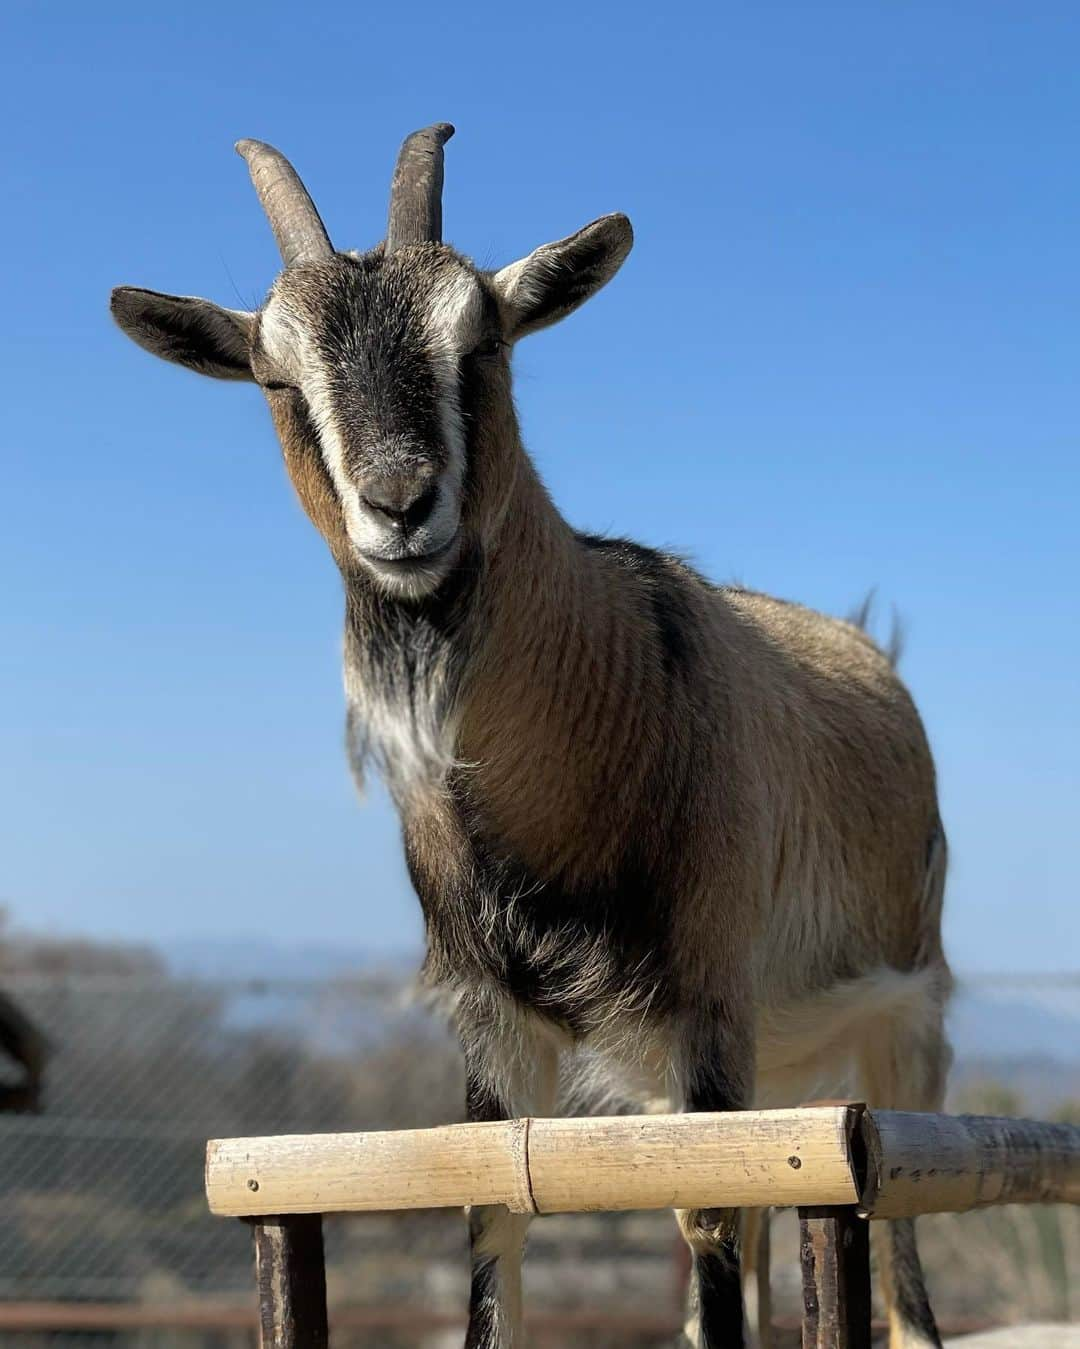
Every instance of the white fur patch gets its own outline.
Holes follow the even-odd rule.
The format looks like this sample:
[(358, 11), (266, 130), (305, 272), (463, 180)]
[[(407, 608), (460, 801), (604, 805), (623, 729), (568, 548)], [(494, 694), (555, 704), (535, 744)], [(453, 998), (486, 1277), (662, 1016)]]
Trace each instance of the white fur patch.
[(260, 334), (264, 349), (282, 372), (302, 390), (318, 435), (324, 461), (339, 498), (348, 515), (348, 503), (356, 494), (356, 485), (352, 482), (346, 469), (344, 445), (331, 400), (327, 376), (307, 329), (286, 304), (272, 296), (263, 313)]
[(288, 307), (279, 298), (272, 294), (261, 315), (259, 332), (261, 345), (266, 353), (285, 377), (299, 386), (303, 384), (308, 370), (312, 364), (310, 346), (304, 327)]
[(440, 427), (449, 456), (448, 476), (459, 492), (464, 473), (465, 461), (465, 432), (460, 401), (459, 383), (461, 359), (474, 343), (480, 319), (482, 295), (478, 281), (470, 274), (463, 271), (454, 271), (441, 280), (429, 297), (426, 319), (429, 351), (438, 388), (438, 406)]
[(408, 690), (371, 681), (346, 652), (344, 667), (344, 682), (350, 729), (350, 753), (355, 776), (360, 780), (365, 759), (373, 759), (397, 802), (403, 804), (425, 790), (439, 790), (453, 764), (456, 723), (446, 709), (446, 671), (433, 668), (421, 686)]

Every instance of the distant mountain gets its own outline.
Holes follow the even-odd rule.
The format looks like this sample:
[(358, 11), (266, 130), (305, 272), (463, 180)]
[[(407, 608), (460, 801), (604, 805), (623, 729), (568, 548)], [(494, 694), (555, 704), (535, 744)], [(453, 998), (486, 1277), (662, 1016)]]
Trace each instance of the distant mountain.
[(1020, 1059), (1031, 1055), (1080, 1066), (1080, 981), (1071, 986), (1055, 981), (1041, 985), (1036, 981), (1013, 984), (1004, 982), (996, 990), (990, 980), (965, 984), (962, 980), (952, 1002), (948, 1022), (950, 1038), (958, 1058), (977, 1058)]
[(180, 978), (285, 981), (307, 980), (316, 981), (374, 972), (412, 974), (419, 968), (423, 953), (377, 954), (344, 944), (312, 943), (289, 945), (266, 939), (235, 938), (231, 939), (193, 939), (171, 942), (165, 954), (168, 972)]
[(998, 1110), (995, 1104), (969, 1105), (973, 1097), (977, 1102), (989, 1083), (1016, 1094), (1022, 1110), (1037, 1116), (1051, 1115), (1067, 1103), (1080, 1102), (1080, 984), (1049, 978), (1022, 982), (981, 980), (959, 987), (950, 1009), (949, 1032), (956, 1058), (950, 1077), (950, 1100), (954, 1107), (967, 1099), (967, 1108)]

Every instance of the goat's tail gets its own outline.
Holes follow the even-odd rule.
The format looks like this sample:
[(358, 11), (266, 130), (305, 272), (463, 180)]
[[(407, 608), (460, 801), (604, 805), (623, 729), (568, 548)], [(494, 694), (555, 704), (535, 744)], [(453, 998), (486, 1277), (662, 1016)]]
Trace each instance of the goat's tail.
[[(892, 611), (892, 624), (887, 642), (877, 642), (894, 670), (898, 667), (904, 651), (906, 634), (904, 620), (894, 604)], [(870, 589), (859, 603), (846, 615), (846, 621), (870, 637), (873, 620), (876, 598), (876, 587)]]

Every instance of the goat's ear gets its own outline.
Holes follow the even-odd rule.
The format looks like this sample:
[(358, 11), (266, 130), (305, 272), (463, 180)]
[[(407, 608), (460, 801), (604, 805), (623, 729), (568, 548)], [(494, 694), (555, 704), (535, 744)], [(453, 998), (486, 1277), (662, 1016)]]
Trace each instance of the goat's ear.
[(222, 379), (251, 380), (250, 343), (255, 316), (246, 312), (226, 309), (201, 298), (172, 296), (134, 287), (120, 287), (113, 290), (110, 305), (112, 316), (123, 331), (137, 344), (153, 354), (203, 374)]
[(630, 251), (633, 241), (633, 231), (629, 220), (623, 213), (602, 216), (566, 239), (544, 245), (523, 259), (502, 269), (491, 279), (503, 306), (508, 338), (512, 341), (554, 323), (575, 310), (613, 277)]

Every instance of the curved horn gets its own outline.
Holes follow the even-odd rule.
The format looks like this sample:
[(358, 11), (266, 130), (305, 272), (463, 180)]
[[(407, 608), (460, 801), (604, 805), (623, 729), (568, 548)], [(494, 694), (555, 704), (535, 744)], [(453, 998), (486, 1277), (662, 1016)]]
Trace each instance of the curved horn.
[(247, 163), (258, 198), (267, 216), (286, 267), (304, 263), (324, 260), (332, 256), (334, 251), (328, 235), (317, 211), (301, 180), (287, 159), (271, 146), (256, 140), (246, 139), (237, 142), (235, 148)]
[(400, 150), (392, 182), (386, 249), (389, 254), (404, 245), (422, 242), (441, 242), (442, 227), (443, 145), (454, 133), (454, 127), (446, 123), (440, 123), (413, 133), (406, 138)]

